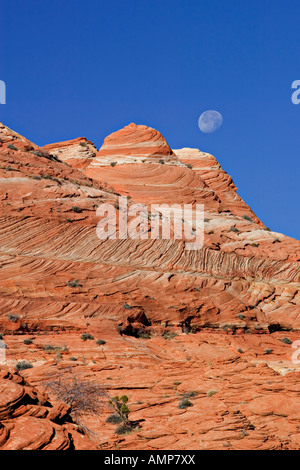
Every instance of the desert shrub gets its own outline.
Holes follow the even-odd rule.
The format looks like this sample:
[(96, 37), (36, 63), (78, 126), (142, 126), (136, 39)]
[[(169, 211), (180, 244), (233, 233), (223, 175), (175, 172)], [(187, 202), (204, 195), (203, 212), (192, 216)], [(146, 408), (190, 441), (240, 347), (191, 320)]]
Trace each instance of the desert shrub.
[(286, 344), (291, 344), (292, 342), (289, 338), (285, 337), (281, 339), (282, 342)]
[(115, 432), (116, 434), (121, 435), (129, 434), (131, 431), (132, 433), (133, 427), (129, 425), (122, 425), (118, 427)]
[(196, 391), (187, 391), (189, 392), (184, 392), (182, 395), (183, 398), (190, 398), (194, 397), (198, 395), (198, 392)]
[(18, 362), (17, 362), (16, 366), (15, 366), (17, 370), (17, 371), (21, 371), (26, 369), (33, 368), (33, 365), (30, 363), (23, 360)]
[(67, 286), (75, 288), (73, 287), (82, 287), (82, 284), (80, 284), (78, 279), (73, 280), (75, 281), (71, 281), (67, 282)]
[(179, 402), (178, 407), (180, 409), (185, 409), (194, 405), (192, 403), (188, 398), (184, 398)]
[(84, 210), (83, 209), (77, 206), (73, 206), (71, 210), (76, 213), (80, 213)]
[(113, 161), (115, 162), (111, 162), (110, 165), (113, 167), (117, 165), (117, 162)]
[(187, 164), (187, 166), (190, 170), (191, 169), (193, 168), (192, 164), (188, 163), (190, 164)]
[(88, 333), (84, 333), (81, 335), (81, 339), (84, 341), (89, 340), (93, 340), (94, 338), (93, 336)]
[(253, 223), (254, 222), (252, 218), (251, 217), (247, 215), (243, 215), (242, 217), (246, 220), (247, 220)]
[(7, 147), (8, 148), (12, 150), (18, 151), (17, 150), (19, 149), (17, 147), (12, 144), (8, 144)]
[(163, 338), (167, 340), (170, 340), (177, 336), (177, 333), (169, 331), (164, 331), (162, 334)]
[(114, 397), (109, 400), (109, 404), (115, 409), (115, 412), (119, 417), (121, 421), (125, 426), (129, 425), (129, 418), (128, 418), (130, 411), (127, 405), (128, 401), (128, 397), (126, 395), (120, 396), (122, 397), (116, 396)]
[(77, 358), (73, 356), (72, 356), (68, 358), (70, 359), (69, 360), (73, 361), (77, 361)]
[(164, 164), (166, 162), (162, 159), (160, 159), (159, 162), (160, 164)]
[(83, 147), (87, 147), (87, 143), (85, 142), (80, 142), (79, 145)]
[(97, 346), (98, 345), (102, 345), (106, 344), (106, 341), (101, 339), (100, 339), (96, 341)]
[(131, 310), (129, 309), (133, 309), (132, 308), (129, 304), (125, 303), (124, 303), (123, 306), (123, 308)]
[(48, 345), (44, 345), (43, 348), (45, 352), (53, 352), (57, 354), (60, 354), (62, 352), (68, 352), (68, 348), (64, 345), (65, 346), (57, 346), (46, 344)]
[(107, 423), (115, 424), (119, 424), (123, 421), (122, 420), (118, 413), (114, 413), (110, 415), (106, 420)]
[(210, 397), (216, 394), (218, 392), (215, 390), (209, 390), (206, 395), (208, 396), (206, 397)]
[(264, 353), (268, 355), (271, 354), (273, 352), (272, 349), (266, 348), (264, 352), (266, 352)]
[(26, 345), (29, 345), (33, 343), (33, 340), (29, 338), (25, 339), (24, 339), (23, 343)]
[(242, 320), (246, 317), (242, 314), (238, 314), (238, 318)]
[(106, 391), (102, 387), (97, 384), (94, 384), (88, 381), (80, 380), (73, 372), (71, 368), (70, 368), (65, 371), (56, 375), (53, 379), (45, 383), (45, 386), (55, 395), (57, 400), (65, 403), (71, 407), (71, 415), (73, 415), (76, 420), (82, 415), (90, 414), (91, 415), (99, 415), (99, 410), (104, 404), (104, 400), (107, 395)]
[(238, 233), (239, 231), (240, 230), (235, 227), (233, 225), (230, 229), (231, 232)]
[(14, 323), (16, 323), (18, 321), (19, 317), (20, 316), (16, 315), (9, 314), (7, 315), (9, 319), (10, 320)]

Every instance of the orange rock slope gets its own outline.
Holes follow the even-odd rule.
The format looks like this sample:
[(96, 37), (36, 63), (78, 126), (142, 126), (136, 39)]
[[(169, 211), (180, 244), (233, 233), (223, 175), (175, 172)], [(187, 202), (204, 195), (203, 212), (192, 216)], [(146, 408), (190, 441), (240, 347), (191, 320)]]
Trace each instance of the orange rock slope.
[[(107, 405), (97, 414), (86, 414), (84, 424), (89, 430), (81, 440), (72, 437), (72, 429), (60, 448), (90, 448), (175, 449), (230, 448), (293, 449), (299, 447), (298, 403), (300, 366), (292, 358), (294, 342), (299, 339), (300, 315), (300, 242), (268, 229), (238, 195), (234, 183), (213, 157), (196, 149), (172, 150), (160, 133), (148, 127), (131, 124), (106, 138), (99, 152), (89, 140), (81, 138), (40, 148), (4, 125), (0, 125), (1, 224), (0, 229), (0, 328), (5, 346), (6, 362), (1, 367), (3, 377), (10, 373), (21, 359), (34, 366), (20, 372), (30, 386), (44, 393), (46, 379), (71, 367), (78, 379), (101, 385), (111, 394), (128, 394), (132, 419), (140, 423), (132, 433), (121, 436), (115, 433), (115, 427), (105, 421), (111, 411)], [(112, 204), (119, 213), (119, 196), (127, 196), (128, 204), (143, 203), (149, 210), (151, 204), (204, 204), (204, 246), (197, 250), (186, 251), (186, 240), (142, 239), (98, 239), (95, 229), (99, 220), (96, 211), (104, 203)], [(5, 415), (16, 434), (3, 430), (0, 446), (9, 447), (20, 438), (19, 448), (52, 448), (51, 440), (29, 444), (23, 437), (28, 425), (15, 426), (16, 414), (13, 410)], [(66, 435), (66, 428), (57, 429), (43, 410), (37, 418), (60, 435)], [(181, 399), (188, 396), (191, 404), (187, 409), (177, 408)], [(51, 401), (57, 402), (56, 395), (48, 391)], [(3, 421), (1, 429), (10, 429)], [(7, 398), (6, 409), (11, 409)]]

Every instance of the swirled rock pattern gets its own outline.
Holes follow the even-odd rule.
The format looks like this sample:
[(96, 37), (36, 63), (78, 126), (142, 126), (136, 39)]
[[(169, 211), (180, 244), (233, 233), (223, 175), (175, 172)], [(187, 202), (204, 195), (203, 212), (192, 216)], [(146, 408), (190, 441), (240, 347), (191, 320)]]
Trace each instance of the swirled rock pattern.
[[(98, 154), (88, 141), (81, 139), (39, 148), (4, 126), (0, 127), (0, 328), (6, 348), (6, 367), (13, 368), (19, 360), (29, 361), (33, 367), (20, 372), (30, 386), (41, 387), (49, 372), (72, 366), (78, 376), (103, 385), (112, 393), (129, 394), (132, 418), (140, 423), (140, 428), (130, 435), (118, 437), (113, 426), (105, 422), (109, 409), (99, 417), (87, 416), (84, 425), (93, 432), (87, 437), (93, 448), (181, 449), (192, 448), (259, 448), (264, 449), (297, 448), (299, 395), (298, 384), (299, 364), (292, 360), (293, 342), (299, 339), (300, 319), (300, 242), (267, 229), (240, 197), (231, 179), (212, 156), (195, 149), (172, 150), (159, 132), (145, 126), (132, 124), (106, 138)], [(149, 210), (152, 204), (204, 204), (204, 245), (200, 250), (187, 251), (185, 239), (99, 239), (95, 230), (100, 219), (95, 211), (105, 203), (111, 204), (120, 214), (119, 195), (127, 196), (128, 204), (143, 203)], [(7, 399), (6, 414), (2, 421), (0, 408), (0, 441), (5, 446), (44, 448), (54, 445), (52, 436), (60, 432), (48, 421), (47, 414), (16, 416), (13, 397)], [(64, 430), (58, 439), (58, 448), (80, 447), (80, 438), (63, 440)], [(27, 439), (26, 430), (33, 418), (41, 424), (32, 442)], [(187, 409), (178, 408), (179, 399), (193, 391), (198, 392), (189, 396), (193, 404)], [(4, 420), (11, 420), (10, 429)]]
[(61, 161), (65, 162), (74, 168), (84, 169), (91, 163), (97, 152), (96, 146), (90, 141), (84, 138), (77, 138), (77, 139), (56, 143), (47, 145), (43, 147), (43, 149), (52, 153), (56, 154)]

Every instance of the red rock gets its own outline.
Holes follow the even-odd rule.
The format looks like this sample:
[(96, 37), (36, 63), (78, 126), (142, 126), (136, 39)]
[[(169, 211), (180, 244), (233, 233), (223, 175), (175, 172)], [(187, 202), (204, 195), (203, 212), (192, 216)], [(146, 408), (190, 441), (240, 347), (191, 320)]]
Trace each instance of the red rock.
[[(4, 336), (7, 366), (13, 369), (19, 360), (27, 360), (34, 366), (14, 375), (7, 369), (0, 373), (0, 384), (9, 383), (0, 396), (0, 445), (5, 448), (74, 448), (175, 449), (263, 449), (296, 448), (299, 365), (292, 363), (293, 346), (281, 341), (287, 336), (291, 342), (298, 340), (300, 296), (300, 242), (268, 230), (238, 195), (234, 183), (212, 156), (190, 149), (172, 151), (160, 133), (144, 126), (131, 125), (107, 138), (102, 148), (84, 171), (74, 167), (80, 139), (36, 150), (6, 127), (2, 133), (12, 139), (17, 150), (10, 148), (3, 141), (0, 147), (0, 174), (2, 190), (0, 196), (0, 331)], [(203, 203), (205, 208), (205, 235), (203, 249), (187, 252), (183, 240), (98, 240), (96, 208), (105, 202), (118, 206), (118, 194), (132, 196), (128, 203)], [(81, 423), (93, 432), (87, 435), (78, 433), (75, 423), (67, 423), (68, 409), (50, 392), (49, 399), (53, 407), (48, 407), (43, 388), (48, 377), (71, 366), (78, 378), (103, 386), (110, 395), (128, 394), (132, 420), (143, 420), (137, 432), (119, 437), (105, 419), (113, 410), (105, 407), (98, 416), (85, 416)], [(193, 406), (185, 410), (177, 407), (182, 395), (194, 391), (198, 394), (190, 396)], [(74, 160), (70, 166), (54, 157), (58, 148), (63, 149), (61, 155), (71, 157), (74, 148)], [(94, 339), (82, 340), (81, 333), (89, 333)], [(284, 417), (275, 411), (280, 408), (284, 411)], [(99, 338), (106, 342), (97, 344)], [(32, 426), (32, 436), (27, 435)]]
[(92, 162), (97, 152), (97, 149), (93, 143), (88, 140), (84, 138), (78, 138), (76, 139), (67, 141), (45, 145), (43, 149), (53, 154), (56, 154), (59, 159), (64, 162), (73, 167), (73, 168), (84, 169)]

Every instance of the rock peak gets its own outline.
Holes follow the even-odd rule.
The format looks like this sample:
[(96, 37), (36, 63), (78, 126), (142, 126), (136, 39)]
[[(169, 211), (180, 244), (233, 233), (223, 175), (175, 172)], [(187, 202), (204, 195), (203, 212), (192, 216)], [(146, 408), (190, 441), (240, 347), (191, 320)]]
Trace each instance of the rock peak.
[(153, 162), (158, 162), (163, 158), (165, 162), (177, 160), (175, 155), (165, 139), (160, 132), (146, 125), (138, 125), (134, 123), (130, 124), (115, 132), (106, 137), (96, 157), (90, 166), (93, 167), (107, 165), (114, 161), (118, 163), (133, 163), (142, 160)]

